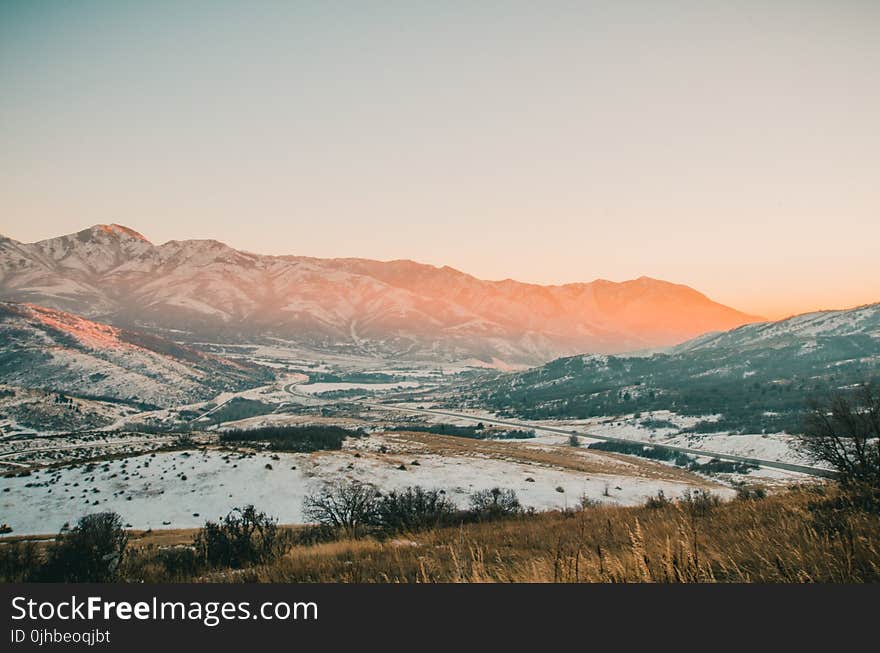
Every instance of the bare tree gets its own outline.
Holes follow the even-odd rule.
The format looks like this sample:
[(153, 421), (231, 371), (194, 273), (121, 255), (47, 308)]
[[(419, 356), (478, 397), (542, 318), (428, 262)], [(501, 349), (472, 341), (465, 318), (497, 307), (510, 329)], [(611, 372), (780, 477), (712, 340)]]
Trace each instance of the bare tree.
[(375, 520), (379, 495), (378, 491), (372, 486), (357, 482), (340, 482), (326, 485), (318, 492), (305, 496), (303, 513), (306, 517), (322, 525), (344, 529), (355, 533), (365, 526), (372, 524)]
[(45, 567), (41, 571), (40, 580), (52, 582), (113, 582), (117, 580), (120, 565), (124, 556), (128, 542), (128, 536), (123, 526), (121, 517), (112, 511), (85, 515), (72, 529), (62, 529), (49, 553)]
[(827, 403), (813, 402), (805, 419), (804, 432), (800, 439), (802, 449), (816, 461), (827, 463), (838, 475), (839, 481), (846, 486), (861, 486), (877, 489), (880, 485), (880, 407), (880, 391), (874, 384), (864, 384), (850, 394), (835, 393)]
[(522, 507), (514, 490), (495, 487), (490, 489), (476, 491), (470, 495), (471, 510), (480, 517), (497, 517), (517, 514), (522, 512)]

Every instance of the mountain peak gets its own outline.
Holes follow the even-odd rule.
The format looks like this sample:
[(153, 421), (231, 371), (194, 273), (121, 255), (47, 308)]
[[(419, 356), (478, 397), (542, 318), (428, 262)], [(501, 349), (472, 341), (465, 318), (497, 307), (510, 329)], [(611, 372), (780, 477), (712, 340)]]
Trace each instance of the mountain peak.
[(146, 243), (150, 243), (150, 241), (140, 233), (126, 226), (115, 223), (109, 224), (96, 224), (80, 233), (91, 233), (100, 232), (130, 239), (140, 240)]
[(677, 288), (690, 290), (696, 292), (692, 287), (685, 284), (678, 283), (645, 275), (642, 275), (637, 278), (626, 280), (619, 283), (635, 286), (639, 286), (649, 288), (653, 287), (660, 288)]

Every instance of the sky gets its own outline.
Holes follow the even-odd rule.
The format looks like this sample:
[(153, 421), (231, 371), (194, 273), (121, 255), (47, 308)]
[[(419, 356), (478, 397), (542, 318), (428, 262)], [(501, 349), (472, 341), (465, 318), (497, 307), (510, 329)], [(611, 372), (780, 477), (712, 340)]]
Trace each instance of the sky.
[(691, 285), (717, 301), (766, 317), (880, 301), (880, 1), (737, 1), (425, 2), (238, 2), (0, 1), (0, 233), (27, 243), (111, 221), (135, 228), (157, 244), (172, 239), (213, 238), (256, 253), (414, 260), (461, 269), (481, 278), (555, 283), (650, 276)]

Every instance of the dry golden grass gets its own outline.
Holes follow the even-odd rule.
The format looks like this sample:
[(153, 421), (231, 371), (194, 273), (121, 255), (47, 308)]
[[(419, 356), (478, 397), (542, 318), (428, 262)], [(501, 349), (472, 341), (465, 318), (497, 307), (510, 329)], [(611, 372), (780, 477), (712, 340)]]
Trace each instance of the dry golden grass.
[(349, 540), (294, 548), (273, 564), (232, 572), (212, 572), (196, 581), (287, 582), (827, 582), (844, 583), (880, 581), (880, 515), (837, 511), (827, 507), (815, 508), (823, 489), (811, 488), (791, 491), (762, 500), (728, 502), (702, 511), (680, 503), (659, 508), (598, 507), (575, 513), (546, 513), (503, 521), (440, 529), (386, 542), (371, 540)]
[(382, 437), (395, 445), (395, 449), (400, 455), (407, 454), (427, 453), (448, 457), (459, 456), (483, 456), (501, 460), (548, 466), (587, 473), (638, 477), (686, 483), (695, 487), (718, 488), (718, 484), (684, 469), (641, 458), (610, 452), (556, 445), (536, 445), (526, 440), (504, 441), (482, 440), (409, 431), (384, 433)]
[(129, 530), (129, 546), (134, 547), (159, 546), (172, 546), (191, 543), (198, 529), (194, 528), (187, 529), (138, 530)]

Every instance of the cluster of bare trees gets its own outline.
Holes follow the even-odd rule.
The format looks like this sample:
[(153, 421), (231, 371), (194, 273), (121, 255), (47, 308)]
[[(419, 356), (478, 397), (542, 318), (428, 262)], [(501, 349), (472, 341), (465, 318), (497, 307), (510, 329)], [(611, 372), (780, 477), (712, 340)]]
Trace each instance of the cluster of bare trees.
[(389, 535), (395, 533), (414, 531), (451, 524), (492, 519), (522, 513), (523, 509), (514, 491), (509, 489), (494, 488), (473, 493), (470, 497), (470, 509), (460, 511), (443, 490), (413, 486), (383, 494), (371, 485), (358, 482), (342, 481), (328, 484), (304, 499), (304, 513), (307, 518), (325, 527), (356, 536), (368, 533)]

